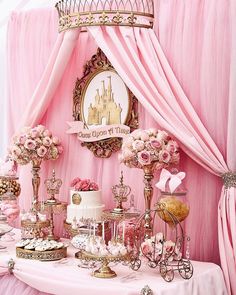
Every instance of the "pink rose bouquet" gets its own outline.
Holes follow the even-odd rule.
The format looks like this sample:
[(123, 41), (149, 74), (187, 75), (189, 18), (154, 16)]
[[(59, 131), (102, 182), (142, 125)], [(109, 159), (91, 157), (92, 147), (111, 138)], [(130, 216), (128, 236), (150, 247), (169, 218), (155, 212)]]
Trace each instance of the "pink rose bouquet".
[(153, 129), (143, 130), (138, 130), (134, 131), (124, 139), (122, 147), (122, 151), (119, 157), (120, 161), (125, 164), (129, 167), (134, 168), (139, 168), (141, 169), (145, 166), (155, 162), (157, 163), (156, 167), (159, 169), (166, 167), (172, 164), (178, 164), (179, 160), (179, 148), (177, 143), (169, 136), (167, 132), (160, 130)]
[(70, 184), (71, 188), (77, 191), (98, 191), (99, 189), (98, 185), (94, 182), (88, 179), (83, 179), (83, 180), (77, 177), (78, 178), (73, 179)]
[(182, 255), (179, 248), (177, 246), (173, 241), (169, 240), (165, 241), (163, 233), (160, 232), (150, 238), (145, 240), (141, 245), (141, 251), (142, 255), (148, 259), (159, 261), (162, 258), (167, 258), (169, 261), (181, 259)]
[(33, 128), (25, 127), (19, 135), (15, 136), (13, 139), (13, 143), (9, 149), (9, 157), (21, 165), (25, 165), (32, 161), (37, 160), (39, 161), (44, 160), (51, 160), (49, 159), (56, 160), (63, 151), (63, 149), (58, 138), (53, 136), (51, 132), (42, 125), (39, 125)]

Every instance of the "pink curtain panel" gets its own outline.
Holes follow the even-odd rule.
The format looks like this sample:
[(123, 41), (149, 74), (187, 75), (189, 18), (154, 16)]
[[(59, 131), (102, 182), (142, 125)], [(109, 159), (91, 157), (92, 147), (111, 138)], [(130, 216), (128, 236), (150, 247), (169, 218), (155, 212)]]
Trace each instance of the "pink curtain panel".
[[(182, 164), (189, 175), (188, 184), (193, 183), (191, 199), (191, 215), (185, 225), (192, 238), (191, 249), (195, 258), (217, 260), (217, 236), (216, 232), (217, 204), (219, 198), (220, 180), (208, 173), (192, 162), (190, 158), (212, 173), (218, 176), (229, 171), (235, 171), (235, 159), (232, 155), (236, 140), (233, 130), (235, 123), (235, 81), (236, 77), (235, 64), (235, 44), (233, 40), (233, 25), (236, 20), (233, 14), (233, 0), (231, 7), (208, 0), (201, 4), (199, 0), (194, 4), (184, 6), (178, 1), (160, 1), (160, 15), (156, 32), (146, 29), (110, 27), (92, 27), (88, 29), (93, 39), (87, 34), (79, 34), (79, 30), (72, 30), (59, 35), (55, 41), (55, 12), (45, 11), (13, 15), (9, 27), (9, 120), (10, 124), (9, 135), (17, 131), (20, 126), (43, 123), (62, 138), (65, 148), (64, 156), (55, 163), (43, 164), (41, 176), (45, 178), (54, 166), (65, 183), (61, 197), (67, 201), (67, 189), (70, 179), (77, 175), (93, 178), (102, 186), (106, 205), (112, 206), (110, 187), (118, 179), (119, 169), (117, 155), (113, 155), (111, 160), (94, 159), (91, 153), (81, 147), (74, 137), (65, 134), (67, 127), (65, 122), (71, 120), (72, 100), (72, 92), (76, 77), (82, 74), (82, 65), (95, 52), (96, 44), (104, 51), (118, 72), (141, 103), (142, 128), (157, 124), (171, 133), (178, 139), (189, 158), (184, 155)], [(218, 227), (221, 262), (229, 293), (236, 294), (236, 286), (233, 279), (236, 274), (235, 257), (236, 247), (235, 188), (226, 191), (223, 187), (219, 205)], [(139, 207), (143, 208), (142, 191), (142, 171), (132, 171), (125, 169), (125, 175), (133, 188)], [(30, 173), (28, 167), (22, 169), (21, 178), (24, 182), (21, 203), (25, 209), (30, 205)], [(43, 63), (32, 48), (37, 48), (45, 59)], [(47, 26), (46, 35), (39, 31), (44, 17), (43, 25)], [(138, 187), (132, 185), (136, 178), (140, 179)], [(157, 32), (161, 41), (164, 53), (157, 38)], [(29, 73), (33, 73), (29, 80), (25, 80)], [(30, 32), (24, 30), (27, 20), (27, 29), (31, 28)], [(54, 48), (48, 40), (54, 40)], [(41, 195), (46, 195), (41, 187)], [(49, 60), (45, 57), (51, 52)], [(169, 59), (172, 70), (165, 56)], [(17, 46), (23, 51), (18, 52)], [(19, 120), (23, 112), (23, 119)]]

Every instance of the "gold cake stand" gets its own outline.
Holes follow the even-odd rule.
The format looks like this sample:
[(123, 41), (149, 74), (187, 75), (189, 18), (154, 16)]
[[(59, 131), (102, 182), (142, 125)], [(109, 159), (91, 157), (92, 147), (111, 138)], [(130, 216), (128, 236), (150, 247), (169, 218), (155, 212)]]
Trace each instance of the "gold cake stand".
[(87, 261), (95, 261), (100, 262), (102, 263), (101, 267), (93, 272), (93, 276), (99, 278), (113, 278), (117, 276), (117, 275), (108, 265), (109, 263), (114, 262), (128, 262), (132, 259), (131, 258), (130, 254), (128, 253), (125, 255), (121, 255), (115, 256), (111, 255), (101, 256), (97, 255), (84, 251), (80, 251), (75, 254), (76, 258)]
[(48, 261), (52, 261), (59, 260), (63, 258), (67, 257), (67, 248), (65, 247), (59, 249), (44, 251), (29, 250), (22, 248), (17, 247), (16, 250), (16, 256), (19, 258), (29, 259), (33, 260)]

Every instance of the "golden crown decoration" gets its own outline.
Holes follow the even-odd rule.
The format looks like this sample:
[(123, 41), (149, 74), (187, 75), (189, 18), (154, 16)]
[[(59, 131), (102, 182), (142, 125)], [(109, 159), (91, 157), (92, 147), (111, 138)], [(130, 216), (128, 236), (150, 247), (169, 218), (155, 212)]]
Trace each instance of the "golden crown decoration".
[(57, 2), (55, 6), (58, 12), (59, 18), (59, 32), (64, 31), (68, 29), (81, 27), (94, 26), (126, 26), (148, 28), (152, 28), (154, 19), (154, 0), (62, 0)]
[(115, 201), (116, 199), (117, 204), (116, 208), (113, 209), (113, 213), (122, 214), (124, 213), (125, 209), (123, 208), (122, 203), (127, 201), (127, 198), (131, 191), (131, 187), (127, 185), (124, 184), (123, 177), (123, 170), (121, 173), (120, 181), (118, 185), (114, 185), (112, 188), (112, 192), (114, 196)]
[(46, 179), (44, 183), (46, 187), (47, 192), (50, 196), (50, 197), (47, 201), (47, 203), (59, 203), (59, 202), (55, 197), (56, 194), (59, 194), (60, 189), (62, 185), (62, 180), (60, 179), (56, 179), (55, 175), (55, 171), (53, 168), (52, 177), (53, 178), (47, 179)]

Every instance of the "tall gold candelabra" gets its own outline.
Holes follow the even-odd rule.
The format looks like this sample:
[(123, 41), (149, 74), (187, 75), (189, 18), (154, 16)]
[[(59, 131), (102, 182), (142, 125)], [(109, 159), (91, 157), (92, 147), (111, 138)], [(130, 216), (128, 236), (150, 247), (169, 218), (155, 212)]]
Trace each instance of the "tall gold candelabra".
[(32, 162), (32, 173), (33, 177), (32, 179), (33, 193), (32, 210), (32, 211), (36, 213), (36, 219), (38, 222), (38, 215), (37, 213), (39, 209), (39, 195), (40, 177), (39, 175), (40, 167), (42, 160), (40, 159), (33, 159)]
[(151, 206), (153, 195), (152, 179), (154, 178), (154, 172), (156, 164), (155, 162), (152, 163), (143, 167), (144, 175), (144, 183), (145, 185), (144, 189), (145, 209), (145, 218), (144, 216), (145, 222), (144, 226), (145, 234), (145, 239), (147, 239), (151, 237), (153, 229), (152, 224), (151, 210)]

